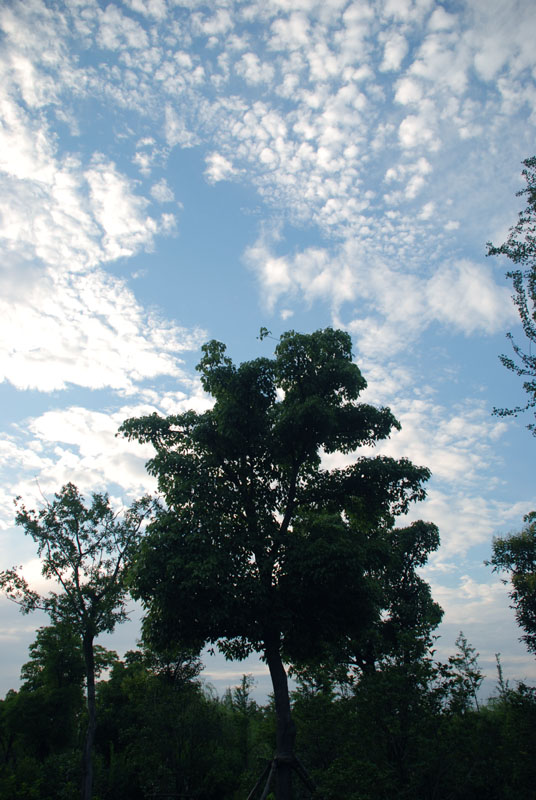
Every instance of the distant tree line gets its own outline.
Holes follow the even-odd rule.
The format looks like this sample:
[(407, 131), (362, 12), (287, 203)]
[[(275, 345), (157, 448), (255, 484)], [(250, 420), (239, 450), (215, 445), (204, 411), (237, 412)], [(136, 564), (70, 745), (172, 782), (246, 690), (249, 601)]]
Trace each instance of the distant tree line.
[[(291, 698), (300, 758), (317, 787), (315, 797), (355, 800), (448, 800), (514, 800), (536, 798), (536, 691), (522, 684), (510, 687), (500, 680), (494, 698), (477, 704), (475, 692), (482, 677), (473, 649), (461, 635), (457, 651), (445, 665), (436, 662), (431, 651), (406, 664), (388, 657), (374, 669), (341, 683), (324, 675), (301, 675)], [(209, 800), (245, 800), (273, 758), (276, 735), (276, 714), (273, 699), (261, 706), (252, 699), (253, 680), (248, 676), (220, 697), (199, 679), (200, 662), (191, 654), (177, 651), (163, 656), (146, 649), (130, 652), (120, 661), (114, 653), (98, 649), (97, 668), (110, 670), (96, 685), (98, 719), (95, 734), (93, 797), (97, 800), (136, 800), (186, 798)], [(80, 639), (62, 623), (39, 629), (21, 676), (23, 685), (0, 701), (0, 800), (76, 800), (80, 795), (81, 768), (80, 753), (87, 727), (87, 709), (84, 697), (84, 660)], [(311, 796), (303, 782), (293, 779), (293, 797), (300, 800)]]

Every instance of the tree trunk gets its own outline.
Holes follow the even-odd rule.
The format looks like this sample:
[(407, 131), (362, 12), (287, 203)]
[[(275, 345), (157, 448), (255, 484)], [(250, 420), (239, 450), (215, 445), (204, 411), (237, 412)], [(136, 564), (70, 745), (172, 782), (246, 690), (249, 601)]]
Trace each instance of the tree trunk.
[(93, 774), (93, 747), (96, 724), (95, 670), (93, 644), (93, 635), (88, 635), (83, 637), (83, 649), (86, 673), (87, 695), (88, 723), (84, 745), (82, 764), (82, 783), (81, 796), (82, 800), (91, 800), (92, 796)]
[(292, 775), (294, 758), (295, 732), (295, 726), (292, 719), (287, 677), (280, 653), (280, 643), (279, 636), (274, 636), (265, 642), (265, 654), (271, 677), (274, 693), (276, 716), (276, 759), (277, 763), (276, 776), (276, 800), (292, 800)]

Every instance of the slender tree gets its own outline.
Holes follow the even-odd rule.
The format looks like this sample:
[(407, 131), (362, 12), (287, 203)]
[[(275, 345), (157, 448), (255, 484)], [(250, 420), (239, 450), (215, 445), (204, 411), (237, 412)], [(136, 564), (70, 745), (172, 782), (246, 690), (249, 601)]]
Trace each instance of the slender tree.
[(42, 564), (42, 574), (56, 583), (58, 588), (42, 596), (32, 589), (17, 569), (0, 572), (0, 588), (27, 613), (39, 609), (46, 611), (55, 625), (68, 624), (80, 639), (84, 661), (87, 697), (88, 723), (83, 752), (83, 777), (81, 793), (82, 800), (91, 800), (93, 775), (92, 752), (96, 723), (95, 678), (95, 639), (100, 633), (113, 631), (115, 625), (127, 619), (125, 574), (132, 553), (139, 540), (143, 522), (155, 507), (149, 496), (137, 501), (120, 517), (113, 511), (107, 494), (93, 494), (91, 504), (86, 506), (77, 487), (68, 482), (40, 511), (27, 510), (19, 498), (15, 501), (17, 508), (16, 523), (35, 541)]
[(483, 680), (483, 676), (478, 663), (479, 654), (466, 638), (461, 630), (456, 640), (457, 652), (448, 658), (448, 666), (444, 668), (445, 687), (448, 692), (448, 704), (450, 709), (463, 713), (475, 708), (479, 711), (478, 692)]
[(227, 657), (240, 658), (259, 650), (268, 665), (273, 685), (277, 721), (276, 792), (278, 800), (290, 800), (292, 769), (301, 770), (295, 758), (295, 727), (292, 719), (285, 663), (312, 658), (319, 648), (361, 630), (378, 617), (377, 588), (366, 573), (364, 554), (370, 530), (392, 524), (395, 516), (406, 511), (410, 501), (424, 498), (423, 484), (430, 472), (403, 459), (351, 456), (349, 466), (332, 469), (322, 468), (322, 453), (352, 453), (361, 446), (373, 445), (400, 427), (390, 410), (357, 402), (366, 382), (352, 359), (350, 337), (344, 332), (326, 328), (306, 336), (290, 330), (279, 338), (273, 359), (261, 358), (235, 366), (217, 340), (205, 344), (199, 368), (204, 389), (214, 397), (214, 408), (202, 414), (191, 411), (163, 418), (156, 415), (126, 420), (121, 429), (125, 436), (153, 444), (156, 454), (147, 464), (149, 472), (156, 476), (167, 505), (152, 523), (133, 572), (133, 590), (146, 606), (145, 633), (153, 644), (165, 648), (171, 640), (192, 646), (215, 642)]
[[(488, 255), (505, 255), (516, 267), (505, 274), (512, 282), (514, 291), (513, 300), (519, 314), (524, 334), (529, 346), (528, 352), (517, 343), (511, 333), (507, 334), (513, 349), (515, 358), (503, 354), (499, 357), (505, 367), (524, 379), (523, 387), (528, 397), (526, 405), (508, 409), (494, 409), (494, 413), (500, 416), (516, 416), (520, 413), (536, 407), (536, 353), (532, 350), (536, 343), (536, 156), (524, 160), (522, 174), (526, 182), (526, 187), (518, 192), (517, 196), (525, 196), (527, 204), (524, 210), (518, 214), (518, 222), (510, 229), (507, 241), (498, 247), (487, 242)], [(536, 423), (530, 423), (527, 427), (536, 437)]]

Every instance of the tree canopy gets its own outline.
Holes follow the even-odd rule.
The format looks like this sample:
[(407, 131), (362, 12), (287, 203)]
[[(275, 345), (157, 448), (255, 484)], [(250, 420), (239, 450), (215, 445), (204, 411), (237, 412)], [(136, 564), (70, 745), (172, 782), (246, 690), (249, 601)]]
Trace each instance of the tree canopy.
[[(488, 255), (505, 255), (516, 267), (505, 274), (512, 282), (514, 290), (513, 301), (517, 308), (525, 336), (529, 345), (528, 353), (517, 343), (511, 333), (507, 334), (515, 354), (515, 358), (503, 354), (499, 357), (505, 367), (524, 379), (523, 387), (528, 397), (526, 405), (509, 409), (503, 408), (493, 410), (500, 416), (516, 416), (522, 412), (536, 407), (536, 355), (532, 351), (532, 345), (536, 345), (536, 155), (523, 161), (524, 168), (522, 174), (526, 182), (526, 187), (518, 192), (517, 196), (525, 196), (527, 204), (524, 210), (519, 213), (518, 222), (510, 229), (507, 241), (497, 247), (487, 242)], [(536, 423), (530, 423), (526, 426), (536, 437)]]
[(0, 588), (27, 613), (39, 609), (47, 611), (58, 632), (65, 624), (79, 637), (84, 661), (89, 719), (84, 752), (84, 777), (82, 791), (83, 800), (91, 799), (92, 771), (91, 753), (96, 722), (95, 687), (96, 664), (94, 639), (101, 633), (114, 631), (115, 625), (127, 619), (126, 602), (128, 591), (125, 581), (126, 568), (138, 542), (144, 520), (154, 507), (154, 502), (147, 496), (136, 502), (121, 516), (114, 511), (107, 494), (94, 493), (88, 507), (76, 486), (70, 482), (38, 511), (27, 509), (19, 498), (15, 501), (17, 506), (16, 523), (35, 541), (42, 564), (42, 574), (58, 586), (42, 596), (32, 589), (17, 568), (0, 572)]
[[(253, 650), (262, 652), (272, 677), (278, 722), (278, 798), (287, 798), (289, 785), (283, 764), (293, 761), (294, 738), (284, 663), (316, 657), (319, 649), (360, 633), (380, 617), (381, 589), (366, 568), (369, 532), (392, 529), (396, 516), (406, 512), (411, 501), (422, 499), (429, 471), (406, 460), (353, 453), (359, 448), (376, 444), (401, 427), (389, 409), (357, 402), (367, 383), (352, 358), (349, 334), (328, 328), (307, 335), (289, 331), (280, 337), (273, 358), (258, 358), (235, 366), (220, 341), (206, 343), (198, 368), (204, 389), (215, 399), (212, 409), (201, 414), (191, 411), (162, 418), (155, 414), (127, 420), (120, 429), (126, 437), (153, 444), (156, 453), (146, 467), (155, 476), (166, 503), (150, 526), (132, 575), (133, 591), (146, 605), (145, 634), (156, 647), (166, 648), (171, 640), (192, 647), (214, 642), (229, 657), (243, 658)], [(323, 453), (351, 454), (336, 467), (329, 470), (322, 465)]]
[(489, 563), (493, 565), (494, 571), (510, 573), (511, 590), (510, 595), (519, 625), (525, 632), (521, 638), (526, 644), (529, 651), (536, 654), (536, 512), (532, 511), (524, 517), (525, 524), (520, 532), (511, 534), (505, 537), (496, 537), (493, 542), (493, 554)]

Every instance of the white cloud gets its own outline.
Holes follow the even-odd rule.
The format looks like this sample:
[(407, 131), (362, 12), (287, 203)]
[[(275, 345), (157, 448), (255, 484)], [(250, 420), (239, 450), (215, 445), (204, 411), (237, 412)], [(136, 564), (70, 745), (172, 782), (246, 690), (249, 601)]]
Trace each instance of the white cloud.
[(160, 20), (164, 19), (167, 13), (167, 9), (165, 0), (127, 0), (127, 4), (132, 10), (145, 16), (148, 16)]
[(269, 44), (272, 49), (277, 50), (288, 50), (292, 51), (306, 46), (310, 42), (309, 33), (309, 21), (305, 13), (298, 11), (293, 11), (287, 18), (281, 17), (273, 21), (271, 27), (272, 34)]
[(412, 114), (407, 116), (401, 123), (399, 127), (399, 139), (401, 144), (404, 149), (414, 149), (423, 146), (432, 151), (439, 150), (439, 143), (435, 128), (435, 115), (433, 107), (429, 104), (424, 105), (424, 102), (421, 106), (421, 112), (417, 115)]
[[(129, 7), (108, 6), (106, 12), (87, 11), (84, 35), (89, 38), (98, 19), (121, 52), (120, 62), (112, 68), (103, 63), (90, 71), (71, 65), (46, 87), (45, 74), (29, 57), (37, 48), (16, 52), (21, 64), (19, 86), (42, 86), (35, 102), (52, 101), (65, 84), (81, 86), (84, 92), (97, 92), (159, 122), (162, 109), (167, 109), (164, 131), (167, 145), (189, 147), (206, 141), (242, 175), (246, 169), (264, 199), (277, 207), (284, 206), (295, 220), (309, 220), (339, 235), (341, 227), (361, 231), (372, 222), (362, 220), (362, 186), (396, 142), (391, 133), (398, 130), (403, 152), (437, 152), (448, 143), (453, 123), (461, 138), (477, 137), (483, 115), (498, 120), (493, 109), (467, 100), (468, 76), (478, 52), (490, 38), (492, 12), (474, 11), (475, 33), (469, 30), (472, 19), (462, 12), (451, 15), (431, 3), (389, 2), (383, 6), (385, 27), (377, 32), (378, 6), (305, 3), (299, 6), (254, 3), (236, 13), (233, 6), (219, 6), (204, 12), (195, 11), (178, 26), (173, 7), (162, 3), (131, 0)], [(282, 115), (274, 98), (264, 101), (262, 111), (254, 98), (206, 94), (207, 82), (223, 88), (238, 57), (238, 66), (253, 84), (272, 74), (282, 74), (279, 90), (291, 103)], [(374, 106), (384, 95), (384, 88), (375, 79), (374, 64), (396, 67), (407, 41), (422, 43), (394, 91), (398, 103), (411, 106), (412, 113), (404, 120), (384, 103), (384, 120), (375, 117)], [(507, 64), (517, 71), (527, 62), (530, 26), (525, 19), (524, 31), (514, 35), (513, 26), (507, 26)], [(519, 102), (533, 104), (525, 89), (522, 95), (516, 78), (502, 76), (503, 103), (519, 107)], [(261, 21), (269, 36), (268, 53), (253, 49), (254, 39), (249, 24)], [(134, 158), (145, 176), (155, 163), (150, 149), (140, 148)], [(264, 127), (264, 118), (272, 116), (289, 123), (278, 135)], [(46, 11), (47, 25), (59, 32), (62, 16)], [(208, 43), (215, 54), (205, 57), (193, 41)], [(140, 26), (150, 38), (144, 46), (135, 26)], [(408, 190), (409, 200), (416, 196), (417, 179)], [(55, 50), (56, 63), (65, 58), (62, 48)], [(6, 21), (11, 43), (15, 42), (15, 34)], [(422, 35), (425, 18), (431, 35)], [(452, 19), (461, 33), (453, 37)], [(211, 179), (218, 180), (221, 172), (216, 168)]]
[(176, 112), (172, 106), (168, 104), (165, 109), (165, 120), (164, 133), (167, 144), (171, 147), (178, 145), (185, 148), (192, 147), (199, 144), (200, 140), (197, 134), (190, 130), (181, 114)]
[(497, 618), (501, 616), (508, 604), (507, 590), (500, 581), (492, 579), (485, 583), (479, 583), (469, 575), (463, 575), (455, 587), (443, 586), (432, 579), (433, 591), (433, 598), (446, 610), (445, 623), (461, 628), (474, 623), (496, 622)]
[(225, 157), (219, 153), (213, 152), (206, 156), (206, 165), (205, 175), (210, 183), (215, 183), (224, 180), (230, 179), (236, 172), (231, 162)]
[[(336, 251), (312, 247), (291, 256), (275, 256), (270, 238), (263, 234), (245, 253), (246, 262), (257, 273), (267, 307), (272, 310), (279, 299), (300, 292), (309, 303), (321, 299), (332, 304), (334, 324), (348, 328), (357, 338), (357, 345), (362, 355), (375, 354), (379, 357), (403, 349), (435, 320), (453, 331), (468, 335), (478, 332), (489, 333), (504, 329), (515, 317), (508, 289), (497, 285), (490, 270), (483, 266), (466, 260), (450, 264), (439, 264), (431, 277), (396, 269), (378, 255), (365, 250), (350, 238)], [(429, 170), (424, 159), (404, 169), (420, 178)], [(434, 207), (430, 206), (421, 212), (425, 224), (434, 212)], [(407, 195), (419, 189), (410, 183), (405, 191)], [(353, 312), (348, 310), (350, 303), (359, 304)]]
[(291, 289), (293, 284), (286, 258), (273, 256), (266, 242), (261, 238), (257, 243), (246, 250), (244, 257), (246, 262), (257, 272), (265, 294), (265, 301), (268, 309), (272, 310), (278, 297)]
[(184, 376), (178, 378), (178, 385), (183, 389), (172, 392), (144, 390), (134, 396), (129, 404), (113, 402), (107, 411), (95, 411), (78, 405), (51, 410), (13, 425), (0, 443), (0, 528), (9, 529), (13, 522), (13, 497), (21, 495), (28, 506), (40, 504), (43, 495), (52, 494), (68, 481), (72, 481), (85, 493), (107, 489), (130, 499), (156, 490), (156, 480), (147, 474), (145, 463), (154, 453), (152, 446), (127, 441), (124, 437), (116, 435), (120, 425), (128, 418), (150, 414), (154, 412), (165, 415), (193, 409), (201, 413), (212, 405), (212, 401), (203, 393), (198, 379)]
[(96, 265), (152, 247), (154, 234), (171, 231), (175, 220), (169, 213), (158, 220), (145, 213), (149, 201), (135, 193), (133, 185), (110, 160), (96, 154), (86, 168), (74, 157), (57, 158), (48, 129), (5, 98), (8, 125), (2, 128), (3, 144), (12, 159), (2, 162), (0, 178), (4, 191), (0, 206), (2, 217), (0, 235), (6, 248), (0, 278), (2, 288), (0, 326), (2, 330), (0, 353), (0, 376), (19, 388), (36, 388), (47, 392), (72, 383), (93, 388), (107, 386), (130, 391), (134, 382), (150, 375), (177, 373), (177, 362), (168, 347), (160, 351), (163, 327), (173, 348), (190, 338), (184, 330), (157, 322), (148, 336), (145, 332), (148, 317), (123, 282), (106, 276)]
[(382, 264), (376, 264), (375, 269), (356, 277), (356, 285), (360, 287), (363, 295), (376, 310), (376, 315), (357, 316), (345, 323), (338, 317), (338, 323), (346, 326), (357, 338), (357, 345), (362, 353), (382, 357), (389, 353), (400, 351), (422, 334), (433, 321), (440, 322), (453, 332), (461, 332), (467, 336), (478, 332), (489, 333), (505, 329), (515, 318), (508, 290), (495, 284), (487, 271), (479, 265), (462, 262), (456, 265), (439, 267), (435, 274), (428, 279), (397, 272)]
[(199, 13), (192, 15), (192, 25), (195, 32), (199, 34), (211, 37), (216, 37), (219, 35), (227, 33), (233, 26), (233, 20), (228, 10), (224, 8), (218, 8), (211, 14), (207, 14), (203, 15)]
[[(385, 174), (385, 182), (389, 184), (395, 181), (407, 181), (403, 194), (406, 199), (413, 199), (421, 190), (426, 184), (426, 176), (432, 172), (432, 167), (428, 159), (421, 157), (415, 161), (400, 164), (396, 167), (390, 167)], [(402, 198), (400, 193), (395, 193), (394, 197), (390, 194), (391, 201), (399, 202)]]
[(99, 155), (95, 155), (89, 168), (83, 173), (89, 187), (90, 209), (93, 218), (104, 232), (102, 243), (107, 258), (111, 260), (123, 256), (131, 255), (144, 245), (151, 241), (152, 237), (158, 230), (158, 223), (152, 218), (144, 214), (148, 202), (144, 198), (134, 195), (126, 178), (118, 173), (114, 165)]
[(270, 83), (273, 78), (274, 72), (273, 67), (268, 63), (262, 63), (255, 53), (248, 52), (242, 55), (241, 59), (236, 63), (235, 68), (237, 74), (241, 75), (248, 84), (253, 85), (258, 85), (262, 83)]
[(453, 325), (468, 335), (478, 330), (490, 332), (506, 327), (507, 323), (515, 317), (510, 299), (511, 291), (505, 287), (498, 287), (494, 280), (490, 269), (485, 266), (465, 260), (438, 270), (427, 284), (426, 291), (431, 314), (440, 321)]
[[(433, 218), (436, 209), (436, 205), (434, 201), (430, 201), (424, 205), (419, 215), (419, 219), (427, 220)], [(449, 230), (453, 229), (446, 226), (446, 229)]]
[[(49, 411), (29, 422), (28, 429), (34, 440), (41, 443), (45, 453), (52, 451), (53, 464), (48, 467), (46, 476), (41, 474), (38, 479), (44, 493), (56, 490), (68, 480), (72, 480), (83, 491), (89, 491), (101, 486), (118, 485), (131, 496), (156, 489), (156, 481), (147, 475), (144, 465), (153, 452), (151, 447), (128, 442), (121, 437), (116, 437), (117, 430), (126, 417), (125, 411), (121, 409), (112, 413), (93, 412), (80, 407), (72, 407), (58, 411)], [(138, 413), (149, 413), (153, 410), (141, 407)]]
[(1, 105), (2, 123), (0, 130), (0, 169), (8, 176), (21, 180), (29, 179), (49, 186), (54, 180), (55, 169), (53, 145), (39, 121), (34, 119), (19, 106), (5, 93), (0, 101)]
[(156, 141), (153, 137), (144, 137), (136, 143), (136, 152), (133, 158), (133, 162), (144, 176), (149, 176), (153, 167), (164, 163), (164, 148), (158, 145)]
[(72, 276), (50, 272), (42, 274), (22, 299), (1, 301), (0, 330), (0, 377), (20, 389), (57, 390), (72, 384), (94, 389), (107, 387), (132, 393), (137, 382), (160, 375), (180, 375), (177, 352), (198, 346), (203, 335), (198, 332), (193, 334), (147, 313), (122, 281), (107, 276), (101, 271), (93, 270)]
[(471, 49), (466, 41), (452, 33), (441, 32), (429, 34), (423, 41), (419, 48), (415, 59), (408, 69), (408, 75), (422, 79), (426, 82), (426, 90), (429, 97), (435, 96), (442, 107), (445, 105), (446, 97), (450, 98), (452, 103), (457, 103), (468, 87), (471, 64)]
[(431, 16), (428, 23), (430, 29), (434, 31), (450, 29), (456, 25), (456, 15), (447, 12), (442, 6), (438, 6), (434, 11)]
[(421, 84), (412, 78), (406, 77), (398, 81), (395, 97), (396, 101), (404, 105), (417, 104), (421, 101), (423, 94), (423, 90)]
[(144, 28), (134, 19), (126, 15), (114, 4), (110, 3), (99, 15), (100, 26), (97, 41), (102, 48), (112, 50), (118, 50), (131, 47), (129, 48), (141, 49), (147, 47), (148, 43), (148, 39)]
[(408, 52), (409, 47), (407, 41), (404, 36), (399, 33), (395, 32), (390, 34), (385, 42), (383, 60), (380, 69), (384, 71), (398, 71), (404, 58)]
[(112, 162), (97, 153), (85, 169), (79, 160), (70, 156), (61, 159), (56, 156), (53, 140), (46, 126), (25, 113), (6, 98), (3, 105), (7, 121), (0, 134), (1, 152), (10, 154), (10, 159), (0, 160), (0, 180), (2, 187), (0, 237), (10, 251), (66, 269), (75, 269), (132, 254), (141, 248), (151, 247), (154, 236), (162, 225), (166, 228), (170, 223), (164, 220), (159, 221), (145, 214), (146, 200), (134, 192), (132, 183), (120, 173)]
[(534, 659), (518, 639), (521, 633), (514, 620), (506, 588), (494, 575), (466, 574), (453, 583), (442, 584), (433, 573), (425, 569), (425, 578), (431, 583), (432, 595), (445, 611), (443, 621), (437, 632), (441, 638), (435, 643), (436, 658), (444, 662), (455, 652), (455, 640), (461, 630), (477, 652), (479, 665), (485, 677), (482, 693), (484, 698), (497, 693), (496, 683), (497, 679), (496, 654), (500, 654), (504, 679), (514, 682), (521, 680), (532, 683), (536, 677)]
[(163, 178), (152, 186), (150, 191), (153, 198), (160, 203), (166, 203), (173, 202), (175, 198), (173, 191), (170, 187), (165, 178)]
[(465, 33), (464, 37), (473, 52), (474, 65), (481, 77), (486, 81), (494, 81), (502, 70), (517, 76), (525, 69), (532, 69), (534, 62), (533, 44), (536, 33), (536, 22), (531, 4), (520, 2), (513, 4), (492, 0), (485, 4), (478, 3), (477, 0), (471, 0), (469, 5), (473, 16), (472, 24)]
[(403, 23), (414, 21), (419, 23), (429, 10), (433, 0), (384, 0), (383, 7), (383, 13), (386, 17), (391, 18)]

